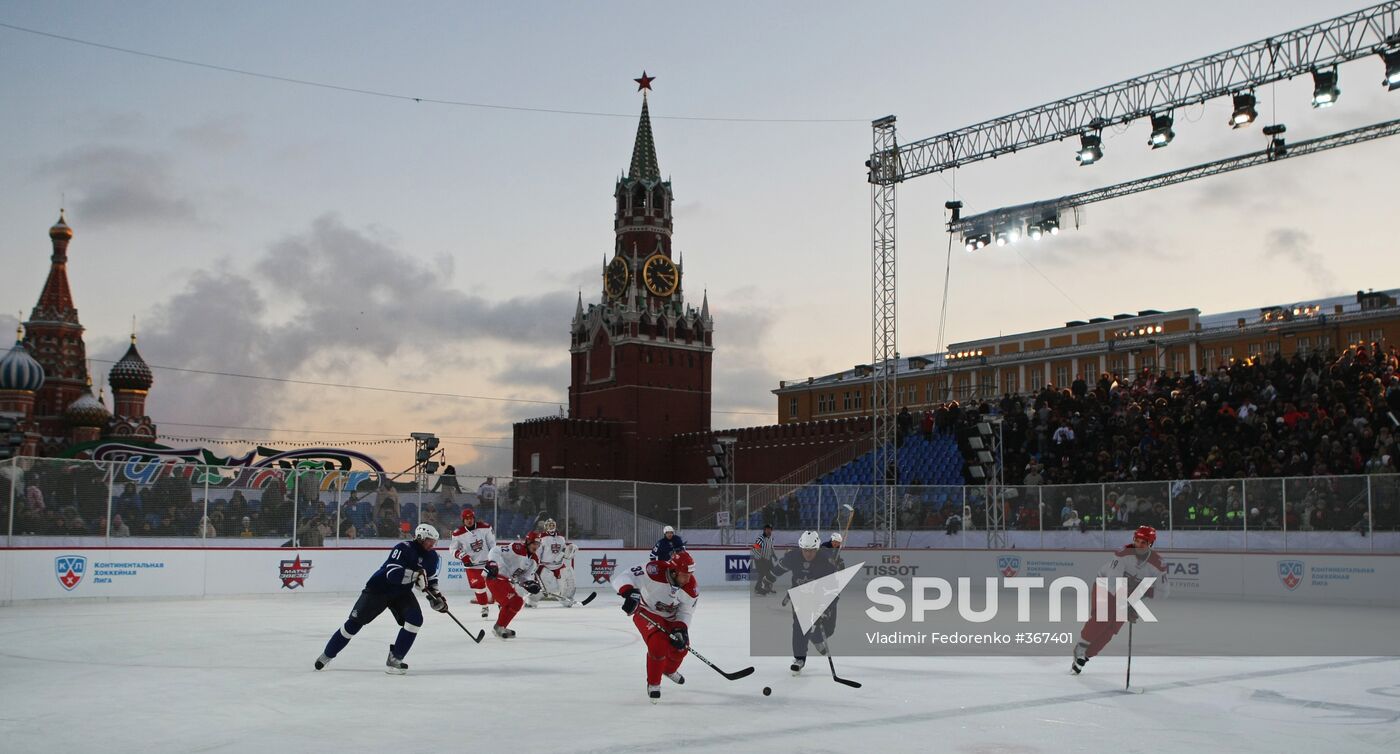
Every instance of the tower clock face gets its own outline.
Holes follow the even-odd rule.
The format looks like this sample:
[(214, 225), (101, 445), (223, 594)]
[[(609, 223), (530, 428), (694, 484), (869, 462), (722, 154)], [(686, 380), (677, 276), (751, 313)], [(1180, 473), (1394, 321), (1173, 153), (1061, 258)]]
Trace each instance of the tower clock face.
[(628, 263), (620, 256), (615, 256), (606, 269), (604, 276), (605, 295), (615, 299), (622, 296), (626, 288), (629, 277)]
[(658, 253), (648, 258), (643, 267), (642, 276), (647, 288), (653, 294), (659, 296), (669, 296), (678, 288), (679, 274), (673, 262), (667, 257)]

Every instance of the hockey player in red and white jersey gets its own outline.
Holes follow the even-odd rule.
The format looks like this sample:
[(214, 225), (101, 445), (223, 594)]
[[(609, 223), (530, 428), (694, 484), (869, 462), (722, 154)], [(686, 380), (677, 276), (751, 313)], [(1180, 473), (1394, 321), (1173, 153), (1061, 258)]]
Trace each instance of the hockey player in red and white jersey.
[(499, 578), (507, 580), (511, 586), (511, 591), (506, 599), (493, 591), (499, 604), (502, 620), (497, 623), (497, 635), (503, 638), (514, 638), (515, 632), (505, 627), (511, 618), (526, 604), (525, 599), (538, 598), (541, 588), (538, 578), (539, 561), (537, 554), (539, 547), (539, 538), (526, 537), (525, 541), (499, 547)]
[(613, 579), (612, 584), (624, 601), (622, 610), (632, 617), (647, 646), (646, 672), (648, 697), (654, 705), (660, 699), (660, 682), (662, 675), (678, 684), (684, 684), (684, 678), (678, 671), (689, 647), (688, 629), (698, 597), (694, 558), (687, 552), (678, 550), (669, 561), (653, 561), (634, 567)]
[(465, 506), (461, 512), (462, 526), (452, 532), (451, 554), (466, 566), (466, 574), (469, 585), (475, 593), (475, 602), (481, 606), (481, 618), (489, 618), (490, 592), (487, 587), (484, 565), (493, 558), (497, 550), (495, 534), (489, 523), (478, 521), (471, 506)]
[(532, 593), (540, 588), (535, 579), (538, 561), (534, 557), (535, 545), (516, 543), (504, 548), (498, 547), (489, 526), (475, 522), (468, 510), (463, 510), (463, 526), (454, 531), (452, 553), (468, 567), (469, 583), (477, 594), (479, 602), (488, 593), (499, 606), (498, 616), (493, 628), (495, 635), (503, 639), (515, 638), (516, 633), (508, 626), (524, 604), (522, 598), (516, 593), (514, 584), (518, 583), (528, 592)]
[[(1117, 599), (1113, 590), (1116, 578), (1127, 578), (1128, 594), (1136, 589), (1143, 580), (1150, 578), (1156, 579), (1145, 595), (1154, 599), (1165, 598), (1169, 591), (1165, 564), (1154, 550), (1156, 532), (1153, 527), (1143, 525), (1135, 531), (1132, 542), (1115, 553), (1113, 558), (1098, 570), (1097, 577), (1108, 579), (1107, 610), (1105, 615), (1100, 615), (1098, 610), (1100, 586), (1096, 583), (1091, 599), (1091, 614), (1080, 633), (1080, 639), (1075, 647), (1071, 670), (1076, 675), (1080, 673), (1087, 661), (1097, 655), (1122, 628), (1124, 621), (1116, 619), (1118, 614)], [(1136, 623), (1140, 619), (1129, 606), (1126, 612), (1129, 621)]]
[(538, 537), (540, 544), (538, 555), (540, 562), (540, 581), (543, 589), (541, 594), (531, 595), (531, 603), (537, 603), (544, 592), (558, 598), (563, 607), (572, 607), (575, 603), (576, 584), (572, 562), (576, 549), (558, 530), (556, 522), (552, 519), (547, 519), (543, 524), (544, 533)]

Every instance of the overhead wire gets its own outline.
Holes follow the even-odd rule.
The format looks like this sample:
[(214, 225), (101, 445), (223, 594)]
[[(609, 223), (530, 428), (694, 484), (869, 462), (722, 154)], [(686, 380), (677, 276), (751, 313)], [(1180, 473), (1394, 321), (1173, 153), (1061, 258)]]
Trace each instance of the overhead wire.
[[(0, 28), (115, 52), (166, 62), (290, 84), (387, 99), (426, 104), (493, 110), (576, 116), (635, 119), (636, 113), (618, 113), (545, 107), (532, 107), (408, 95), (399, 93), (342, 85), (232, 67), (123, 47), (54, 33), (0, 21)], [(768, 118), (713, 116), (653, 115), (652, 120), (746, 123), (795, 123), (826, 124), (869, 123), (869, 118)]]

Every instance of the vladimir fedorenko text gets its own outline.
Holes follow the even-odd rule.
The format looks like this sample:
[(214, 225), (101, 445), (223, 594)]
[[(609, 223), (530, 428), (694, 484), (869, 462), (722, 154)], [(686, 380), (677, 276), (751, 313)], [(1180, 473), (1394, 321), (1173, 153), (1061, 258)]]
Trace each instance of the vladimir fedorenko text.
[(1028, 632), (1006, 633), (1002, 632), (974, 633), (955, 632), (951, 633), (935, 632), (919, 633), (897, 632), (867, 632), (866, 637), (869, 644), (894, 644), (909, 645), (956, 644), (960, 645), (977, 644), (1071, 644), (1075, 640), (1071, 632)]

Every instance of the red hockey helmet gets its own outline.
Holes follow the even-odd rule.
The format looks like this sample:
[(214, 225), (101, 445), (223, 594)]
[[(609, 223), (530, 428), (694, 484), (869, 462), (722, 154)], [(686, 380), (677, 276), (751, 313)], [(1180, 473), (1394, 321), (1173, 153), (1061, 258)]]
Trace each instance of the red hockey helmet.
[(1157, 537), (1157, 532), (1152, 526), (1144, 525), (1137, 528), (1133, 536), (1134, 541), (1142, 541), (1149, 545), (1154, 545)]
[(470, 518), (473, 519), (475, 518), (474, 509), (470, 506), (464, 506), (461, 511), (461, 519), (465, 521)]
[(674, 553), (670, 559), (671, 567), (678, 571), (690, 574), (694, 574), (695, 570), (695, 562), (693, 557), (687, 552), (683, 550)]

